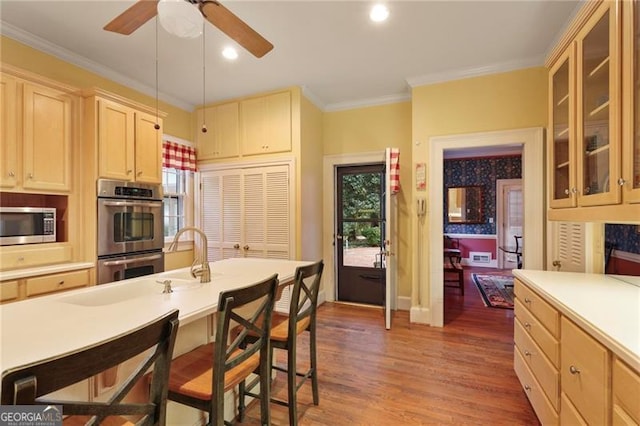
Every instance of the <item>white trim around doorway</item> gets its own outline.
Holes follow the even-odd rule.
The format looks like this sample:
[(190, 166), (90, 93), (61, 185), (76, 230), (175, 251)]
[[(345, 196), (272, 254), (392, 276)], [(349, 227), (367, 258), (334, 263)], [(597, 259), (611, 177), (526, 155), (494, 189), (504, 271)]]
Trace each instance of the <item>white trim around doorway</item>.
[[(429, 248), (429, 269), (418, 275), (425, 278), (418, 283), (421, 294), (429, 294), (428, 301), (423, 301), (425, 306), (412, 307), (412, 320), (420, 319), (414, 322), (426, 322), (431, 325), (442, 327), (444, 323), (444, 303), (442, 238), (443, 230), (443, 163), (444, 151), (448, 149), (477, 148), (492, 146), (501, 146), (522, 145), (523, 206), (524, 252), (523, 261), (528, 269), (544, 269), (546, 245), (545, 241), (546, 207), (544, 196), (544, 128), (528, 128), (522, 129), (433, 137), (429, 138), (429, 179), (430, 184), (428, 226), (427, 233), (420, 236)], [(419, 269), (422, 262), (418, 262)]]
[[(336, 178), (336, 168), (340, 166), (357, 165), (377, 163), (385, 161), (385, 150), (372, 152), (348, 154), (325, 155), (323, 159), (323, 210), (325, 213), (323, 216), (323, 256), (325, 267), (325, 273), (323, 277), (325, 294), (327, 301), (335, 301), (337, 277), (337, 271), (335, 263), (336, 253), (334, 243), (335, 238), (334, 231), (336, 229), (335, 206), (335, 200), (334, 193)], [(325, 214), (330, 211), (332, 214)]]

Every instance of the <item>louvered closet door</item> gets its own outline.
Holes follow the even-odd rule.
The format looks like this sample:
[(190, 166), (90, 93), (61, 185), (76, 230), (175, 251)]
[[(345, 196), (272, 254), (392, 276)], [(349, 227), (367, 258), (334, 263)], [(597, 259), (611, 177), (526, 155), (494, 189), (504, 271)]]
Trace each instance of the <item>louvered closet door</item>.
[(551, 222), (553, 227), (553, 246), (552, 264), (550, 269), (559, 270), (565, 272), (585, 272), (585, 224), (573, 222)]
[(271, 166), (252, 169), (245, 169), (243, 176), (243, 237), (243, 249), (245, 257), (290, 259), (290, 203), (289, 170), (288, 166)]
[(208, 172), (202, 173), (202, 228), (207, 235), (208, 243), (208, 253), (209, 261), (214, 261), (241, 256), (241, 191), (241, 170), (223, 170), (225, 171)]

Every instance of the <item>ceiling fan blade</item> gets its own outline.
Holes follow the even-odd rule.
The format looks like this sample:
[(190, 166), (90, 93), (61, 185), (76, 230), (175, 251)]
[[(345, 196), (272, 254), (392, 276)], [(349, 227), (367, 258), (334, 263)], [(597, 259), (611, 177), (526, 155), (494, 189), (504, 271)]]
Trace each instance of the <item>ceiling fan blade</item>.
[(129, 35), (157, 14), (157, 6), (158, 0), (137, 0), (139, 1), (130, 7), (121, 14), (115, 18), (104, 27), (104, 30), (115, 32), (125, 35)]
[(210, 1), (204, 0), (200, 5), (200, 9), (205, 18), (224, 33), (258, 58), (260, 58), (273, 49), (273, 45), (229, 10), (216, 1)]

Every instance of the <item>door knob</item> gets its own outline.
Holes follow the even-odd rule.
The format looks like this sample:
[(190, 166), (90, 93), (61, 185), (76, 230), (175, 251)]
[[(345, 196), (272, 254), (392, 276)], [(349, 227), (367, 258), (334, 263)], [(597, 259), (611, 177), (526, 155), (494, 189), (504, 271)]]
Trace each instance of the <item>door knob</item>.
[(233, 248), (235, 249), (239, 249), (240, 247), (240, 245), (238, 244), (234, 244)]
[(246, 246), (243, 246), (243, 248), (245, 251), (249, 250), (249, 246), (248, 245), (244, 245)]

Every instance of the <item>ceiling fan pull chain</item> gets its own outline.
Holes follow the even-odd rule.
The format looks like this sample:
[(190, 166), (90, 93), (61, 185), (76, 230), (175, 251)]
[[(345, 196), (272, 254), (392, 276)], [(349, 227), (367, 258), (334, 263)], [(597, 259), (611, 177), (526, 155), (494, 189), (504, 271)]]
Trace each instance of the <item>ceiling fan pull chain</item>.
[(201, 129), (202, 133), (207, 133), (206, 118), (205, 97), (206, 87), (205, 82), (206, 77), (205, 46), (205, 37), (206, 39), (205, 30), (205, 25), (203, 20), (202, 44), (202, 60), (203, 78), (202, 91), (203, 89), (202, 96), (203, 118), (202, 128)]

